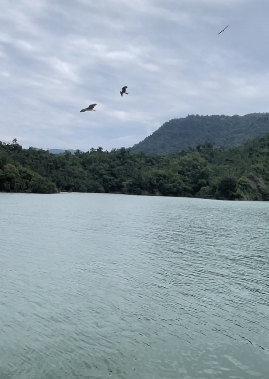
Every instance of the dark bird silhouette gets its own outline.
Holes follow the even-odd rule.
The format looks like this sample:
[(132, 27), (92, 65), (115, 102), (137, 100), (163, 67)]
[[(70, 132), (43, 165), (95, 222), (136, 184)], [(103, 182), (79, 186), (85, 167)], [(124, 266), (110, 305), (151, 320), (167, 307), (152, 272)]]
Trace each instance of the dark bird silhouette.
[(225, 31), (226, 27), (227, 29), (229, 25), (227, 25), (224, 29), (219, 32), (218, 34), (220, 34)]
[(86, 108), (81, 110), (80, 112), (91, 111), (95, 111), (93, 108), (98, 104), (92, 104), (90, 105)]
[(123, 88), (122, 86), (122, 91), (120, 91), (121, 96), (123, 96), (124, 92), (126, 94), (128, 94), (126, 91), (126, 89), (129, 87), (125, 86)]

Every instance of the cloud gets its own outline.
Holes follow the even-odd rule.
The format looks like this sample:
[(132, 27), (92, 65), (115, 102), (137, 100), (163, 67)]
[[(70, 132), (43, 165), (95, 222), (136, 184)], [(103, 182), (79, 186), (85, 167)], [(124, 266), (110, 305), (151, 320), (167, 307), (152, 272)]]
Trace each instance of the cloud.
[[(269, 93), (269, 78), (267, 62), (269, 58), (265, 37), (269, 32), (269, 26), (266, 18), (269, 10), (269, 1), (231, 0), (138, 0), (134, 2), (127, 0), (95, 1), (91, 0), (65, 1), (56, 0), (53, 4), (47, 0), (22, 0), (10, 6), (9, 0), (3, 0), (1, 4), (0, 21), (0, 72), (1, 88), (0, 109), (1, 115), (0, 140), (10, 141), (16, 137), (23, 146), (37, 146), (47, 148), (78, 148), (84, 151), (100, 145), (105, 149), (124, 146), (131, 146), (144, 138), (170, 119), (184, 117), (189, 114), (242, 114), (267, 111), (267, 100)], [(97, 103), (96, 112), (80, 113), (80, 109), (94, 102)], [(128, 86), (129, 95), (121, 97), (119, 91), (124, 84)], [(229, 24), (227, 30), (219, 36), (219, 31)]]

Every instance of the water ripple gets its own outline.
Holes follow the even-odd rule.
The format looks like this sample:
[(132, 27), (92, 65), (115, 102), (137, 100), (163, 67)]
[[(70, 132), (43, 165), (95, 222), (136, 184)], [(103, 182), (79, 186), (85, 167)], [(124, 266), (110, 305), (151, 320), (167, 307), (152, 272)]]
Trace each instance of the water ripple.
[(0, 262), (1, 268), (0, 289), (0, 379), (8, 379), (119, 378), (178, 378), (187, 379), (266, 378), (269, 371), (269, 283), (269, 239), (268, 235), (269, 203), (225, 202), (193, 199), (146, 197), (95, 194), (45, 195), (0, 194), (0, 247)]

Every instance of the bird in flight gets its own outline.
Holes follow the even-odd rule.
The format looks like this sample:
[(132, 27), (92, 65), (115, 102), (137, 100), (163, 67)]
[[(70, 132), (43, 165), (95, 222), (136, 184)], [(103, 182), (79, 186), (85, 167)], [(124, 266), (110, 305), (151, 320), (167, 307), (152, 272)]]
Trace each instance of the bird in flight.
[(229, 25), (227, 25), (224, 29), (219, 32), (218, 34), (220, 34), (225, 31), (226, 27), (227, 29)]
[(125, 86), (123, 88), (122, 86), (122, 91), (120, 91), (121, 96), (123, 96), (124, 92), (126, 94), (128, 94), (126, 91), (126, 89), (129, 87)]
[(80, 112), (91, 111), (95, 111), (93, 108), (98, 104), (92, 104), (90, 105), (86, 108), (81, 110)]

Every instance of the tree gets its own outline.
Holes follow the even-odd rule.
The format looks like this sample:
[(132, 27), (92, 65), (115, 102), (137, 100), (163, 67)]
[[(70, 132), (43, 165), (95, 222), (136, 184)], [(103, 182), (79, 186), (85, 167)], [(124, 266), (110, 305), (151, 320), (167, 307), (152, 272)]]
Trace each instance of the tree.
[(230, 177), (224, 177), (220, 182), (218, 188), (219, 196), (224, 198), (225, 199), (231, 200), (235, 199), (235, 195), (237, 187), (237, 182), (234, 178)]

